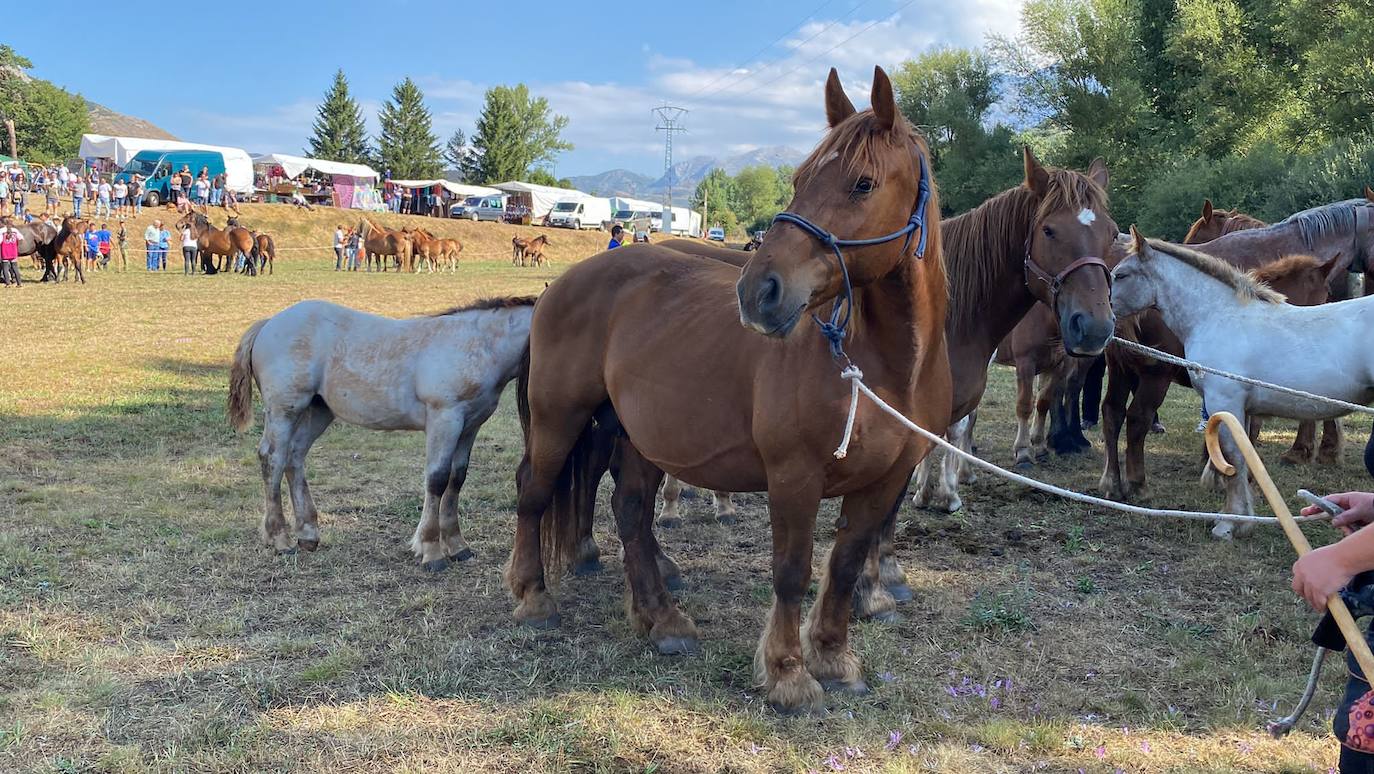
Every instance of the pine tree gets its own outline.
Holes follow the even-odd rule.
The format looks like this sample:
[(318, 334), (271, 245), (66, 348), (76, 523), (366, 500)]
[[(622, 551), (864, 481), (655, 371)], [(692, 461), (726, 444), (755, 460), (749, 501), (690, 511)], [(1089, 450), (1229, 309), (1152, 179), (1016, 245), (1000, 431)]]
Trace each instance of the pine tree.
[(367, 163), (371, 158), (367, 142), (365, 126), (360, 106), (350, 95), (345, 75), (341, 69), (336, 72), (332, 84), (319, 107), (307, 153), (310, 157), (354, 163)]
[(389, 170), (393, 179), (426, 179), (439, 177), (442, 171), (442, 159), (438, 141), (432, 130), (432, 115), (424, 105), (422, 92), (408, 76), (393, 89), (392, 98), (384, 104), (379, 115), (380, 133), (378, 140), (378, 160), (383, 169)]
[(462, 166), (468, 180), (483, 183), (490, 183), (526, 177), (533, 168), (551, 166), (558, 153), (571, 149), (572, 145), (559, 137), (568, 122), (567, 117), (553, 114), (545, 98), (532, 98), (524, 83), (513, 87), (497, 86), (486, 91), (484, 109), (476, 125), (471, 148)]
[(446, 144), (443, 153), (443, 159), (448, 164), (448, 169), (462, 171), (466, 160), (470, 152), (465, 134), (459, 129), (453, 132)]

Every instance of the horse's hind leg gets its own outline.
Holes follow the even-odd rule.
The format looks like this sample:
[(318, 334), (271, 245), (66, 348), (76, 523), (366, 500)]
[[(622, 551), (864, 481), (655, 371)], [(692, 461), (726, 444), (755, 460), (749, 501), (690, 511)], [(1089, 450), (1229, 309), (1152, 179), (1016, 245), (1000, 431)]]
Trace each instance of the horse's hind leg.
[(674, 528), (681, 525), (680, 504), (683, 488), (681, 482), (673, 476), (666, 476), (662, 491), (663, 508), (658, 518), (658, 524), (665, 528)]
[(313, 444), (333, 421), (333, 412), (321, 401), (314, 401), (301, 415), (297, 421), (292, 437), (286, 472), (296, 524), (297, 546), (311, 552), (318, 548), (320, 541), (317, 511), (305, 476), (305, 458)]
[(435, 572), (445, 569), (450, 562), (441, 539), (439, 516), (440, 504), (449, 487), (456, 452), (464, 425), (464, 416), (460, 409), (450, 408), (433, 414), (426, 425), (426, 447), (425, 494), (422, 515), (411, 540), (411, 549), (425, 570)]
[(895, 603), (910, 601), (914, 597), (895, 553), (895, 535), (899, 510), (907, 490), (905, 486), (885, 518), (856, 587), (854, 597), (854, 609), (856, 617), (887, 621), (896, 620)]
[(723, 525), (732, 525), (736, 523), (738, 516), (731, 491), (714, 490), (713, 497), (717, 522)]
[(1017, 393), (1016, 402), (1017, 432), (1013, 448), (1015, 465), (1023, 467), (1033, 464), (1031, 433), (1030, 424), (1035, 402), (1035, 378), (1033, 366), (1028, 363), (1018, 362), (1016, 366)]
[(465, 430), (459, 441), (453, 457), (449, 481), (439, 505), (439, 516), (440, 538), (444, 554), (449, 560), (462, 562), (472, 558), (476, 555), (462, 536), (457, 502), (467, 475), (471, 451), (476, 436), (477, 426)]
[(1344, 438), (1343, 427), (1339, 419), (1324, 421), (1322, 437), (1317, 456), (1317, 464), (1339, 464), (1343, 455)]
[(631, 623), (640, 631), (646, 633), (660, 653), (670, 655), (692, 653), (698, 649), (698, 633), (694, 623), (678, 609), (667, 588), (658, 566), (660, 549), (652, 534), (655, 499), (663, 473), (644, 458), (623, 434), (617, 439), (610, 466), (615, 482), (612, 505), (623, 550), (627, 589), (626, 609)]
[(1106, 390), (1101, 406), (1100, 422), (1104, 445), (1104, 469), (1097, 489), (1103, 496), (1110, 499), (1119, 499), (1123, 497), (1119, 451), (1120, 434), (1131, 390), (1129, 376), (1123, 368), (1112, 366), (1108, 372)]
[(1292, 446), (1281, 457), (1281, 463), (1293, 465), (1311, 463), (1315, 455), (1316, 437), (1316, 422), (1308, 420), (1299, 421), (1296, 435)]
[(291, 449), (291, 440), (296, 424), (296, 413), (267, 405), (264, 412), (264, 429), (258, 452), (265, 489), (265, 508), (261, 531), (262, 540), (279, 553), (293, 553), (295, 549), (282, 509), (281, 486)]

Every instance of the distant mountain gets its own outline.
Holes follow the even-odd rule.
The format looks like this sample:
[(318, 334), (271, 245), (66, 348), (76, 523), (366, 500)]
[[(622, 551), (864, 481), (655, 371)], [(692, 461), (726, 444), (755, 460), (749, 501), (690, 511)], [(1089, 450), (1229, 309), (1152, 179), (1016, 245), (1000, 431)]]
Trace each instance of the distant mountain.
[(594, 195), (607, 197), (616, 196), (638, 197), (653, 180), (648, 176), (623, 169), (616, 169), (594, 175), (574, 176), (568, 179), (575, 189)]
[(107, 107), (87, 100), (90, 129), (92, 133), (116, 136), (174, 140), (179, 139), (165, 130), (143, 119), (119, 113)]
[[(698, 184), (711, 170), (719, 168), (731, 176), (750, 166), (763, 166), (774, 167), (799, 164), (806, 156), (803, 152), (784, 146), (769, 146), (723, 158), (708, 156), (698, 156), (674, 164), (672, 172), (673, 194), (675, 199), (690, 196)], [(663, 196), (668, 186), (668, 174), (655, 179), (625, 169), (616, 169), (594, 175), (575, 176), (568, 179), (576, 189), (599, 196), (613, 196), (618, 195), (655, 200)]]

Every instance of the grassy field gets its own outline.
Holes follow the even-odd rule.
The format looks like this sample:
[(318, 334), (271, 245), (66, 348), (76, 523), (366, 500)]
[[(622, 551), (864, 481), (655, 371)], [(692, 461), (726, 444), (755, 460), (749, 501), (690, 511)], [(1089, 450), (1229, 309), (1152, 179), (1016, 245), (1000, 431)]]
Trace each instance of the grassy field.
[[(540, 632), (514, 626), (498, 570), (510, 547), (515, 467), (522, 450), (510, 400), (482, 432), (460, 508), (477, 560), (431, 576), (416, 567), (406, 548), (421, 502), (422, 437), (335, 427), (317, 444), (309, 465), (325, 540), (319, 553), (275, 557), (257, 543), (262, 494), (255, 453), (257, 434), (231, 434), (224, 419), (227, 360), (246, 325), (299, 299), (317, 296), (397, 317), (431, 311), (484, 295), (535, 292), (577, 256), (571, 246), (550, 269), (518, 269), (500, 260), (466, 262), (456, 276), (337, 275), (324, 253), (291, 253), (272, 278), (95, 273), (88, 284), (0, 291), (8, 335), (0, 372), (0, 771), (831, 771), (1326, 771), (1336, 758), (1327, 724), (1344, 672), (1329, 664), (1313, 711), (1290, 738), (1273, 742), (1261, 727), (1287, 711), (1300, 691), (1312, 650), (1305, 640), (1315, 618), (1287, 591), (1292, 553), (1275, 529), (1234, 544), (1216, 544), (1200, 524), (1150, 521), (1082, 508), (986, 478), (964, 490), (965, 510), (952, 516), (905, 510), (897, 547), (917, 594), (897, 624), (860, 624), (853, 638), (875, 691), (865, 698), (830, 697), (826, 714), (783, 720), (766, 711), (750, 685), (752, 654), (770, 594), (765, 501), (743, 494), (739, 526), (708, 523), (709, 499), (686, 502), (687, 525), (659, 535), (686, 575), (680, 602), (703, 630), (703, 653), (686, 659), (657, 657), (624, 619), (615, 538), (604, 521), (597, 529), (608, 567), (597, 576), (562, 581), (562, 628)], [(1215, 509), (1221, 497), (1196, 485), (1196, 398), (1177, 390), (1164, 409), (1169, 432), (1149, 441), (1154, 504)], [(978, 427), (981, 455), (1007, 464), (1013, 433), (1010, 373), (997, 367)], [(1365, 477), (1352, 448), (1340, 468), (1275, 468), (1282, 490), (1360, 487)], [(1045, 462), (1033, 474), (1081, 490), (1096, 485), (1102, 455), (1098, 451)], [(330, 215), (288, 214), (300, 221), (280, 230), (284, 248), (329, 233)], [(1276, 460), (1292, 425), (1272, 421), (1262, 453)], [(819, 521), (817, 558), (828, 548), (835, 509), (828, 503)], [(455, 224), (487, 230), (493, 249), (510, 238), (504, 226)], [(1351, 424), (1352, 445), (1368, 437)]]

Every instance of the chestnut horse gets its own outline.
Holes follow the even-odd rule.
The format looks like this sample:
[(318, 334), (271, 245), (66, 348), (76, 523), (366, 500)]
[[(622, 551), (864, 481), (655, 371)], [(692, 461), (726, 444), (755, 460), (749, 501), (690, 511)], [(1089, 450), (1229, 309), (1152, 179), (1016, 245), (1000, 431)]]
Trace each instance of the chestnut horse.
[(519, 265), (523, 267), (527, 265), (536, 267), (541, 266), (545, 263), (544, 248), (550, 244), (548, 237), (542, 233), (525, 242), (520, 252)]
[[(204, 213), (192, 211), (186, 214), (178, 223), (178, 228), (190, 227), (192, 237), (196, 242), (202, 261), (208, 265), (213, 263), (220, 272), (233, 269), (240, 256), (248, 256), (254, 248), (255, 242), (251, 233), (247, 229), (232, 225), (223, 230), (213, 227)], [(223, 265), (216, 261), (216, 257), (223, 261)]]
[(374, 259), (376, 260), (377, 270), (383, 272), (388, 271), (389, 267), (385, 261), (386, 257), (395, 257), (397, 270), (412, 271), (413, 245), (411, 235), (403, 231), (393, 230), (379, 226), (363, 215), (358, 228), (366, 255), (366, 270), (371, 272)]
[(85, 284), (82, 262), (86, 248), (85, 233), (90, 230), (90, 222), (64, 215), (60, 229), (49, 244), (48, 249), (53, 257), (54, 266), (53, 281), (63, 281), (67, 279), (71, 268), (75, 269), (77, 280)]
[[(847, 641), (852, 596), (880, 531), (929, 444), (904, 430), (868, 402), (859, 404), (847, 457), (834, 457), (848, 416), (850, 392), (826, 338), (807, 316), (839, 301), (824, 329), (863, 370), (865, 381), (904, 414), (926, 427), (947, 427), (952, 391), (944, 331), (947, 290), (940, 244), (939, 212), (925, 144), (898, 112), (888, 75), (875, 67), (870, 109), (857, 113), (832, 69), (825, 88), (829, 133), (795, 173), (795, 196), (744, 269), (651, 245), (632, 245), (603, 252), (573, 266), (553, 282), (534, 309), (529, 376), (521, 379), (520, 405), (527, 451), (520, 467), (515, 545), (505, 574), (519, 622), (550, 626), (558, 621), (557, 605), (545, 585), (545, 555), (556, 568), (577, 549), (606, 460), (616, 481), (612, 502), (624, 551), (629, 615), (663, 653), (695, 650), (698, 630), (673, 602), (657, 564), (662, 553), (652, 532), (654, 495), (666, 471), (695, 486), (730, 491), (768, 491), (772, 528), (774, 601), (756, 656), (756, 675), (769, 703), (784, 712), (819, 706), (825, 687), (865, 691), (860, 662)], [(815, 603), (803, 627), (801, 605), (811, 577), (814, 526), (821, 499), (842, 496), (841, 515)]]
[[(252, 248), (249, 254), (249, 260), (244, 270), (251, 275), (261, 275), (265, 266), (267, 273), (274, 273), (275, 253), (275, 246), (274, 239), (269, 235), (265, 233), (249, 230), (252, 240)], [(230, 216), (227, 221), (228, 226), (239, 227), (238, 218)]]
[(1210, 199), (1204, 199), (1200, 217), (1191, 225), (1182, 244), (1191, 245), (1201, 244), (1237, 231), (1267, 227), (1267, 223), (1235, 209), (1229, 210), (1221, 210), (1215, 209)]
[[(988, 363), (1002, 341), (1038, 301), (1055, 313), (1058, 329), (1068, 332), (1063, 344), (1076, 355), (1091, 356), (1102, 352), (1114, 328), (1104, 260), (1119, 232), (1108, 210), (1106, 163), (1094, 161), (1086, 175), (1072, 170), (1045, 168), (1026, 147), (1023, 153), (1025, 182), (943, 223), (951, 276), (951, 312), (946, 325), (954, 384), (953, 425), (946, 431), (950, 441), (971, 452), (972, 416), (986, 389)], [(935, 452), (921, 465), (916, 482), (915, 505), (953, 512), (963, 506), (957, 492), (961, 468), (957, 457)], [(883, 554), (889, 556), (885, 535)]]

